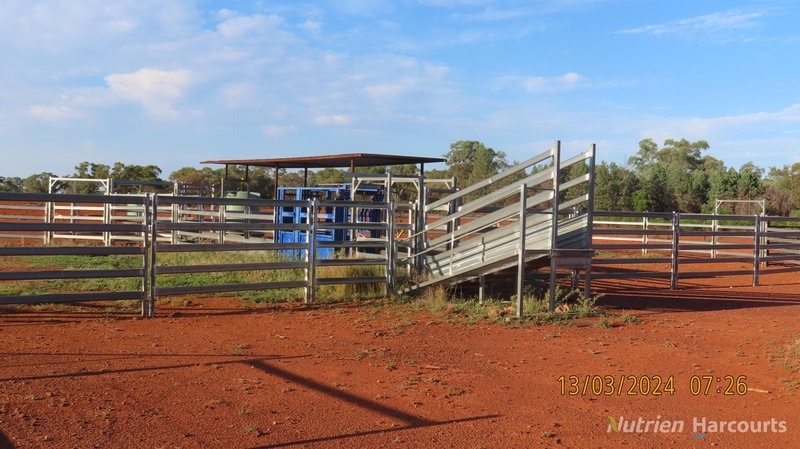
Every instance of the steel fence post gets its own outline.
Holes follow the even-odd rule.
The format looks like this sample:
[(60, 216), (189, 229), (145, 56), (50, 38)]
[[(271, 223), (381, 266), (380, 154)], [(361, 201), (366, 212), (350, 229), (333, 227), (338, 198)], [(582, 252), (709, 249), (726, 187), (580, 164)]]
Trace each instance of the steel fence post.
[(517, 294), (516, 314), (520, 319), (523, 315), (524, 299), (525, 254), (526, 246), (526, 234), (527, 228), (526, 224), (527, 212), (527, 186), (524, 182), (520, 187), (520, 200), (519, 223), (518, 261), (517, 274), (517, 284), (516, 288)]
[(308, 201), (307, 210), (307, 239), (306, 262), (307, 262), (306, 281), (307, 286), (306, 288), (305, 303), (307, 304), (315, 302), (316, 284), (316, 267), (317, 245), (316, 226), (318, 206), (317, 199), (314, 198)]
[(560, 165), (561, 142), (557, 139), (554, 144), (553, 167), (553, 185), (552, 214), (550, 252), (549, 307), (549, 313), (555, 313), (557, 291), (556, 287), (557, 279), (557, 264), (555, 251), (557, 250), (558, 242), (558, 219), (560, 200)]
[(754, 238), (753, 261), (753, 286), (758, 286), (759, 284), (760, 265), (761, 247), (761, 217), (757, 214), (754, 219)]
[(143, 209), (142, 238), (143, 251), (142, 282), (142, 294), (141, 313), (143, 318), (149, 317), (149, 302), (151, 293), (149, 288), (150, 262), (150, 254), (151, 248), (149, 228), (151, 226), (150, 219), (150, 205), (151, 193), (146, 193), (144, 198)]
[(680, 224), (680, 213), (673, 211), (673, 222), (672, 243), (670, 287), (671, 289), (675, 289), (678, 287), (679, 255)]
[(156, 269), (157, 261), (158, 213), (158, 194), (153, 194), (151, 204), (150, 222), (151, 230), (151, 242), (149, 252), (147, 250), (144, 252), (149, 253), (150, 260), (149, 267), (150, 285), (149, 305), (148, 316), (152, 318), (154, 315), (157, 290), (157, 284)]
[(389, 199), (387, 213), (387, 251), (386, 271), (387, 279), (386, 290), (387, 296), (394, 296), (395, 292), (396, 273), (395, 272), (395, 238), (394, 211), (395, 203)]

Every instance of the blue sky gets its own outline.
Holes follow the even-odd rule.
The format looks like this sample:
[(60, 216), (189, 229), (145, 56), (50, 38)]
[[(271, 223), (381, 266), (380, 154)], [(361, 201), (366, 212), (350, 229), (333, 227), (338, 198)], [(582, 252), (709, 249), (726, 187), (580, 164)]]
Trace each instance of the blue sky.
[(370, 152), (441, 156), (455, 140), (479, 140), (519, 161), (546, 149), (554, 139), (561, 139), (567, 152), (576, 152), (596, 141), (600, 160), (621, 162), (634, 153), (642, 137), (708, 139), (712, 155), (735, 167), (751, 160), (763, 167), (800, 162), (800, 13), (793, 2), (570, 0), (511, 1), (457, 0), (230, 1), (186, 0), (4, 0), (0, 5), (0, 47), (5, 58), (0, 74), (0, 148), (4, 162), (0, 175), (24, 176), (41, 170), (68, 175), (79, 161), (157, 164), (168, 172), (206, 159), (295, 156), (344, 152)]

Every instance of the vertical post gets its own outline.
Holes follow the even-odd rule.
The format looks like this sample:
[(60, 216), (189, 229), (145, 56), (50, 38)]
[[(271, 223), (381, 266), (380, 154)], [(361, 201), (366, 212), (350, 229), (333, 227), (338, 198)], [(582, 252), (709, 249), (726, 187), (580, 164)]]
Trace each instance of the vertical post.
[[(414, 232), (416, 234), (415, 241), (414, 250), (417, 255), (424, 250), (425, 242), (425, 236), (423, 232), (426, 225), (425, 200), (424, 169), (424, 163), (420, 163), (420, 169), (418, 179), (418, 195), (416, 204), (417, 208), (416, 220)], [(415, 259), (416, 273), (420, 276), (423, 272), (423, 266), (424, 256), (420, 255)]]
[[(103, 205), (103, 211), (104, 217), (103, 224), (109, 224), (112, 222), (111, 217), (112, 212), (110, 203), (106, 202)], [(106, 191), (105, 190), (105, 195), (108, 196), (112, 195), (112, 191), (113, 187), (112, 181), (109, 177), (104, 183)], [(111, 246), (111, 241), (112, 233), (108, 231), (103, 233), (104, 246)], [(70, 214), (74, 214), (74, 210), (73, 212)]]
[(764, 236), (764, 233), (770, 232), (770, 220), (765, 216), (763, 217), (765, 218), (762, 222), (762, 230), (761, 251), (761, 255), (762, 259), (761, 262), (761, 266), (768, 267), (770, 264), (769, 260), (764, 261), (763, 258), (767, 258), (770, 256), (769, 249), (770, 242), (769, 238)]
[(679, 255), (680, 233), (680, 213), (673, 211), (672, 238), (671, 258), (670, 285), (670, 289), (675, 289), (678, 287)]
[(646, 217), (643, 216), (641, 225), (642, 227), (643, 233), (640, 239), (642, 246), (641, 254), (646, 254), (645, 246), (647, 243), (647, 236), (646, 232), (647, 226)]
[[(179, 206), (175, 201), (171, 205), (171, 219), (172, 223), (180, 223), (180, 211)], [(174, 230), (170, 232), (171, 236), (171, 244), (178, 244), (179, 240), (179, 231)], [(202, 217), (198, 217), (199, 220), (202, 220)]]
[[(592, 238), (593, 236), (593, 217), (594, 207), (595, 185), (595, 174), (596, 168), (595, 164), (596, 156), (596, 144), (590, 144), (589, 179), (587, 205), (587, 224), (586, 233), (587, 243), (585, 247), (590, 250), (593, 246)], [(584, 296), (588, 299), (591, 295), (591, 258), (590, 256), (585, 270), (584, 287)]]
[(144, 250), (142, 263), (142, 287), (141, 310), (142, 319), (149, 317), (149, 308), (150, 290), (148, 281), (150, 276), (150, 257), (151, 245), (149, 232), (150, 222), (150, 205), (151, 193), (146, 193), (144, 198), (143, 209), (142, 236), (142, 243)]
[(712, 242), (711, 257), (716, 259), (717, 255), (717, 247), (719, 239), (717, 233), (719, 230), (718, 220), (716, 214), (716, 210), (715, 213), (712, 217)]
[(523, 314), (524, 300), (525, 255), (526, 245), (526, 236), (527, 226), (526, 222), (527, 214), (527, 186), (524, 182), (520, 187), (520, 200), (519, 223), (518, 261), (517, 274), (517, 284), (516, 288), (517, 294), (517, 309), (516, 311), (517, 317), (521, 318)]
[[(226, 215), (227, 205), (223, 203), (223, 204), (219, 206), (219, 212), (218, 210), (219, 218), (219, 223), (223, 225), (226, 221)], [(218, 242), (221, 244), (225, 243), (225, 229), (220, 229), (218, 238)], [(224, 197), (223, 200), (224, 202)]]
[(275, 167), (274, 178), (274, 186), (273, 199), (277, 199), (278, 197), (279, 177), (279, 166), (277, 163)]
[(758, 286), (759, 284), (760, 265), (761, 247), (761, 217), (757, 214), (754, 219), (754, 239), (753, 262), (753, 286)]
[(479, 281), (478, 300), (479, 304), (483, 304), (484, 303), (485, 295), (485, 287), (486, 289), (485, 280), (485, 276), (480, 275), (482, 276), (479, 276)]
[(386, 215), (387, 219), (387, 233), (386, 272), (387, 279), (386, 288), (386, 297), (394, 296), (395, 292), (395, 279), (396, 275), (395, 270), (395, 236), (394, 211), (395, 203), (390, 198), (387, 191), (387, 199), (388, 207)]
[(317, 198), (313, 198), (308, 202), (307, 209), (307, 223), (308, 227), (306, 233), (307, 241), (306, 260), (307, 264), (306, 273), (306, 288), (305, 303), (307, 304), (315, 302), (316, 278), (317, 235), (317, 228), (316, 224), (318, 207)]
[[(44, 223), (51, 223), (51, 210), (52, 202), (47, 200), (44, 204)], [(43, 236), (43, 243), (45, 246), (49, 245), (50, 237), (50, 231), (44, 231)]]
[(149, 309), (147, 314), (150, 318), (154, 317), (155, 304), (157, 292), (157, 279), (156, 275), (157, 257), (157, 248), (158, 244), (157, 239), (158, 233), (157, 229), (158, 215), (158, 195), (154, 194), (152, 197), (152, 212), (149, 217), (151, 226), (151, 243), (148, 252), (147, 248), (144, 252), (149, 253), (150, 261), (149, 265), (150, 277), (149, 288), (150, 286), (149, 305)]
[(552, 209), (551, 237), (550, 248), (550, 263), (549, 296), (549, 312), (554, 314), (556, 305), (556, 295), (557, 269), (556, 252), (558, 244), (558, 230), (560, 191), (560, 159), (561, 143), (557, 139), (554, 144), (553, 159), (553, 186)]

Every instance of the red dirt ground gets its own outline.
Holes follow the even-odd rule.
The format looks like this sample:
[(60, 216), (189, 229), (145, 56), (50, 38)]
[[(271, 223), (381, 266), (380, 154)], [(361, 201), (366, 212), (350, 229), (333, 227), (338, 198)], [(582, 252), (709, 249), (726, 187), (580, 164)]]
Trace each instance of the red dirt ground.
[[(597, 281), (595, 291), (607, 293), (600, 301), (612, 314), (634, 313), (642, 324), (597, 327), (598, 319), (572, 321), (571, 325), (548, 325), (513, 328), (499, 324), (468, 324), (454, 316), (441, 318), (408, 305), (344, 304), (304, 307), (297, 304), (261, 306), (247, 309), (236, 298), (194, 298), (194, 305), (180, 306), (177, 301), (160, 303), (156, 319), (146, 320), (98, 309), (53, 308), (26, 312), (3, 311), (0, 320), (0, 447), (95, 448), (329, 448), (521, 448), (536, 447), (593, 448), (800, 447), (800, 373), (786, 364), (798, 364), (800, 280), (796, 274), (764, 275), (762, 287), (750, 287), (749, 276), (682, 281), (679, 291), (665, 289), (666, 281)], [(675, 396), (561, 395), (558, 377), (573, 375), (674, 375)], [(786, 433), (706, 433), (705, 438), (693, 438), (692, 419), (786, 421)], [(715, 384), (708, 395), (692, 396), (689, 391), (691, 375), (747, 376), (748, 392), (743, 396), (717, 395)], [(683, 433), (610, 433), (608, 418), (685, 420)]]

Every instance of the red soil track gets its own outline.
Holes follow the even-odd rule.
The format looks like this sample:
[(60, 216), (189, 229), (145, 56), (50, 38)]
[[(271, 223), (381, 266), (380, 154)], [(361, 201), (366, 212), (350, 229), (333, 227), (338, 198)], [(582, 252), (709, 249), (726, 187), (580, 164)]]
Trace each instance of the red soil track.
[[(547, 325), (512, 328), (495, 324), (468, 324), (399, 305), (357, 304), (305, 307), (295, 304), (246, 309), (234, 298), (199, 298), (194, 306), (159, 305), (156, 319), (144, 320), (96, 309), (55, 308), (25, 312), (0, 312), (0, 432), (16, 447), (74, 448), (105, 447), (151, 448), (372, 447), (445, 448), (599, 447), (693, 448), (701, 446), (779, 448), (800, 447), (800, 374), (784, 363), (797, 363), (788, 350), (798, 351), (800, 298), (797, 274), (765, 275), (762, 287), (750, 287), (749, 276), (682, 281), (679, 291), (665, 289), (666, 281), (598, 281), (596, 291), (607, 293), (600, 302), (614, 313), (634, 313), (643, 322), (606, 328), (595, 326), (599, 319), (579, 320), (568, 326)], [(557, 378), (574, 374), (675, 376), (675, 396), (563, 396)], [(709, 433), (701, 440), (692, 437), (692, 417), (720, 420), (786, 420), (786, 433)], [(749, 390), (745, 396), (690, 395), (689, 386), (691, 375), (746, 375)], [(684, 433), (608, 433), (609, 417), (686, 420)]]

